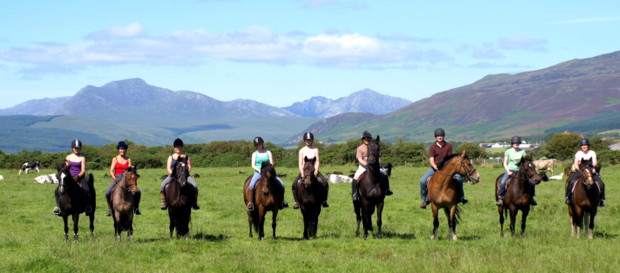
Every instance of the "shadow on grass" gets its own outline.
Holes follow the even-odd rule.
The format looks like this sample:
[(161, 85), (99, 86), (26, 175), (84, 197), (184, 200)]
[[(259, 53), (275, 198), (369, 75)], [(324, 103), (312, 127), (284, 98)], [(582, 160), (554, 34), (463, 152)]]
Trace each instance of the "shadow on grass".
[(193, 239), (198, 240), (202, 240), (215, 242), (227, 240), (228, 238), (228, 236), (222, 234), (216, 235), (218, 236), (201, 233), (198, 233), (190, 237)]
[(229, 237), (221, 234), (217, 235), (210, 235), (201, 233), (197, 233), (197, 234), (186, 237), (179, 237), (173, 236), (172, 238), (168, 237), (154, 238), (149, 238), (133, 240), (134, 242), (139, 243), (147, 243), (163, 241), (176, 240), (182, 240), (186, 239), (191, 240), (200, 240), (216, 242), (227, 240)]
[(594, 232), (594, 237), (598, 238), (607, 239), (614, 239), (618, 237), (618, 235), (614, 234), (609, 234), (605, 232)]
[[(411, 240), (416, 239), (416, 237), (415, 235), (410, 233), (408, 234), (401, 234), (389, 232), (384, 232), (383, 234), (383, 238), (388, 238), (386, 239), (394, 238), (407, 240)], [(376, 238), (376, 234), (372, 237)]]

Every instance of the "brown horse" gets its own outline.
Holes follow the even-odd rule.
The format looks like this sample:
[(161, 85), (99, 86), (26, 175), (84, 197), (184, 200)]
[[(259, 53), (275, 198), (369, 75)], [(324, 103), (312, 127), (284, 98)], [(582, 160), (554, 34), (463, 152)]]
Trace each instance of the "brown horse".
[(94, 180), (93, 175), (89, 174), (87, 182), (90, 187), (90, 200), (89, 197), (75, 179), (71, 175), (69, 171), (69, 166), (63, 163), (58, 166), (57, 177), (59, 184), (55, 191), (55, 195), (56, 201), (60, 210), (60, 215), (63, 219), (65, 240), (68, 240), (68, 217), (71, 216), (73, 221), (74, 239), (77, 241), (79, 237), (78, 232), (79, 215), (85, 212), (87, 205), (90, 205), (92, 209), (89, 213), (85, 213), (90, 217), (90, 223), (89, 227), (91, 237), (94, 236), (94, 222), (96, 203), (95, 199)]
[[(514, 236), (515, 232), (516, 217), (519, 210), (522, 212), (521, 229), (521, 234), (525, 233), (526, 224), (526, 220), (530, 210), (530, 204), (533, 197), (533, 187), (541, 182), (542, 178), (540, 174), (536, 172), (536, 166), (534, 165), (531, 157), (522, 157), (522, 158), (519, 164), (519, 171), (514, 175), (508, 178), (505, 185), (506, 191), (503, 201), (503, 205), (498, 207), (498, 210), (500, 218), (500, 235), (504, 236), (503, 229), (504, 219), (509, 211), (510, 213), (510, 225), (511, 235)], [(496, 188), (495, 195), (497, 200), (499, 194), (499, 189), (501, 180), (504, 174), (500, 174), (496, 179), (495, 188)]]
[(358, 189), (359, 200), (354, 200), (353, 203), (357, 221), (356, 237), (360, 235), (360, 223), (363, 219), (364, 239), (368, 238), (368, 231), (373, 231), (372, 220), (372, 215), (375, 209), (377, 210), (377, 225), (378, 229), (377, 238), (382, 238), (383, 235), (381, 230), (382, 224), (382, 212), (384, 205), (384, 200), (386, 193), (386, 181), (388, 177), (380, 172), (380, 166), (379, 162), (380, 154), (380, 137), (370, 140), (368, 147), (368, 154), (367, 165), (365, 173), (359, 180)]
[(460, 154), (454, 154), (447, 157), (444, 163), (434, 175), (432, 175), (428, 184), (428, 198), (432, 207), (433, 223), (433, 232), (430, 239), (434, 241), (437, 237), (437, 230), (439, 225), (438, 214), (438, 210), (443, 208), (448, 219), (449, 229), (449, 235), (453, 240), (457, 240), (456, 230), (456, 226), (460, 217), (460, 208), (458, 205), (459, 201), (457, 197), (457, 187), (456, 183), (460, 183), (453, 178), (457, 173), (470, 183), (474, 184), (478, 182), (480, 178), (476, 169), (472, 164), (465, 151)]
[(137, 173), (137, 168), (133, 167), (129, 167), (125, 171), (120, 181), (114, 187), (111, 194), (111, 199), (113, 214), (114, 226), (116, 239), (120, 240), (122, 231), (127, 231), (127, 236), (132, 240), (133, 230), (133, 221), (135, 204), (134, 206), (134, 194), (138, 191), (137, 184), (139, 176)]
[(254, 210), (248, 212), (247, 210), (249, 227), (249, 237), (253, 237), (252, 230), (252, 226), (259, 234), (258, 240), (261, 240), (264, 236), (264, 224), (267, 211), (272, 211), (272, 225), (273, 233), (272, 238), (276, 239), (276, 220), (280, 205), (284, 198), (284, 191), (280, 183), (277, 179), (275, 168), (269, 162), (264, 162), (261, 167), (261, 171), (260, 178), (256, 181), (254, 190), (249, 189), (249, 186), (252, 176), (250, 176), (245, 180), (244, 187), (244, 204), (246, 204), (252, 200), (252, 196), (254, 195)]
[[(569, 199), (568, 209), (571, 220), (571, 233), (579, 239), (581, 231), (585, 221), (586, 233), (589, 239), (593, 239), (593, 235), (594, 221), (600, 200), (600, 187), (593, 177), (593, 172), (592, 161), (582, 159), (579, 170), (579, 175), (576, 181), (573, 182), (571, 197)], [(567, 184), (571, 182), (571, 177), (569, 177), (566, 182)]]
[(173, 169), (170, 182), (166, 184), (164, 189), (165, 197), (168, 208), (169, 219), (170, 221), (169, 225), (170, 237), (172, 238), (175, 228), (177, 237), (184, 237), (188, 235), (189, 231), (189, 224), (191, 220), (191, 207), (196, 201), (196, 189), (191, 184), (187, 183), (188, 169), (187, 162), (187, 158), (179, 158)]
[[(316, 238), (316, 235), (318, 227), (318, 218), (321, 212), (322, 204), (327, 198), (327, 187), (326, 189), (327, 182), (324, 177), (314, 175), (315, 170), (314, 165), (314, 161), (309, 161), (304, 164), (303, 171), (303, 176), (300, 183), (293, 192), (294, 195), (300, 206), (304, 221), (304, 230), (303, 235), (304, 239)], [(323, 181), (319, 181), (320, 178)]]

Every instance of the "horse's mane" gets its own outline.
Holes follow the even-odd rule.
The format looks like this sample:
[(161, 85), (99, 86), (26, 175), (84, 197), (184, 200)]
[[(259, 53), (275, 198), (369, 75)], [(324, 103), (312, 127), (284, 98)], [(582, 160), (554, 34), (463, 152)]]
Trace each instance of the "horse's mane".
[(269, 162), (263, 162), (261, 165), (261, 174), (264, 172), (268, 172), (272, 177), (276, 177), (276, 174), (275, 169), (271, 163)]
[[(459, 153), (455, 153), (450, 155), (449, 155), (445, 158), (443, 162), (442, 162), (438, 165), (438, 169), (442, 169), (445, 164), (453, 158), (458, 156), (461, 154)], [(464, 157), (467, 158), (467, 157), (468, 156)]]

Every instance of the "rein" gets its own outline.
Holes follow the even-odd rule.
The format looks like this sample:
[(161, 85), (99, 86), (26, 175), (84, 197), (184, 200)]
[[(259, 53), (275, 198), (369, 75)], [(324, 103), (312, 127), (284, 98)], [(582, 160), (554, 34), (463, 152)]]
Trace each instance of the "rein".
[[(476, 171), (476, 169), (474, 167), (472, 170), (468, 171), (466, 167), (467, 166), (464, 162), (463, 157), (462, 159), (459, 155), (458, 157), (460, 162), (461, 168), (463, 168), (467, 174), (466, 175), (464, 178), (466, 181), (470, 181), (472, 179), (470, 178)], [(435, 172), (445, 176), (453, 176), (442, 172), (439, 170), (438, 170)]]

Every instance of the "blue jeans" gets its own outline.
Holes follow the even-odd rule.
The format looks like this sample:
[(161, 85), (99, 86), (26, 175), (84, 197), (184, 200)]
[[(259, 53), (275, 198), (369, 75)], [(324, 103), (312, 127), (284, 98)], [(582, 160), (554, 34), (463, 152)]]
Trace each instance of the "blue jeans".
[[(168, 175), (161, 184), (160, 187), (160, 192), (163, 192), (166, 184), (172, 180), (170, 179), (172, 179), (170, 175)], [(187, 178), (187, 182), (193, 186), (196, 190), (197, 191), (198, 191), (197, 184), (195, 180), (194, 180), (192, 176), (188, 176)]]
[[(249, 187), (250, 190), (254, 190), (255, 185), (257, 181), (260, 177), (260, 173), (255, 171), (250, 182)], [(278, 177), (275, 178), (281, 183), (281, 184), (284, 189), (284, 182)]]
[[(111, 195), (111, 192), (114, 187), (117, 184), (113, 181), (115, 180), (112, 180), (111, 183), (105, 193), (105, 195), (108, 199)], [(115, 175), (116, 178), (120, 180), (120, 178), (121, 180), (123, 175), (121, 174), (119, 175)]]
[[(505, 184), (508, 178), (509, 177), (507, 171), (502, 177), (501, 181), (500, 182), (500, 191), (499, 196), (504, 198), (506, 189), (505, 188)], [(517, 170), (509, 170), (513, 173), (513, 177), (519, 171)]]
[[(423, 176), (420, 181), (420, 192), (421, 200), (424, 202), (428, 202), (428, 196), (427, 181), (428, 177), (432, 176), (436, 171), (432, 168), (430, 168)], [(457, 186), (457, 196), (460, 201), (464, 196), (463, 183), (463, 179), (459, 174), (455, 174), (454, 179), (458, 181)]]

